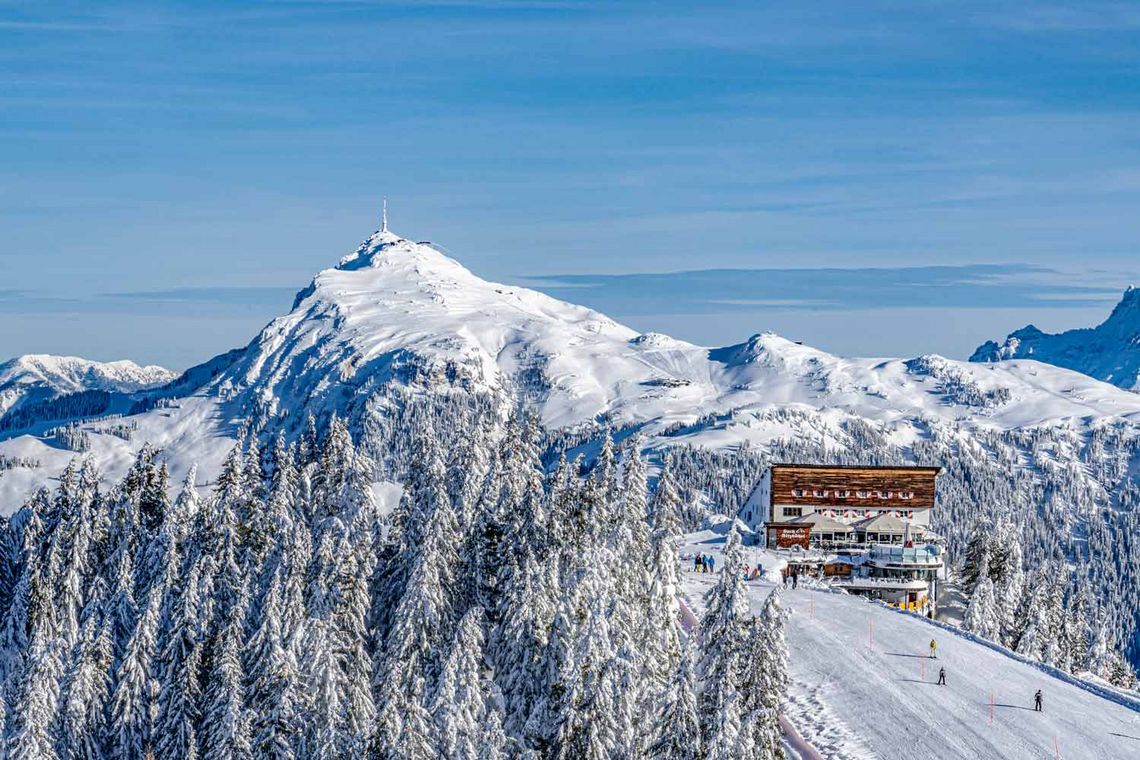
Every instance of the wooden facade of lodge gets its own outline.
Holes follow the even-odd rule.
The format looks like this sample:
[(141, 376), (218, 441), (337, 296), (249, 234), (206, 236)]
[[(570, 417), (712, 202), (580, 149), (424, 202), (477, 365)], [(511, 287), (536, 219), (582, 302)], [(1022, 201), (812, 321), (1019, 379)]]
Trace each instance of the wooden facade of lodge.
[(768, 469), (739, 515), (756, 530), (767, 524), (782, 526), (810, 525), (810, 545), (826, 547), (937, 540), (930, 528), (930, 514), (935, 506), (937, 467), (774, 464)]

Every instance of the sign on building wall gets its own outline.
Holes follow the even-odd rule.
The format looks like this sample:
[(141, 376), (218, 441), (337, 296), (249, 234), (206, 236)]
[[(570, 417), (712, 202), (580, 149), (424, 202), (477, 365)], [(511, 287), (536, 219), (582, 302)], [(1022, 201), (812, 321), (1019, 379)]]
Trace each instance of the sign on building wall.
[(794, 524), (783, 524), (769, 523), (767, 527), (767, 542), (769, 547), (784, 548), (790, 548), (794, 546), (799, 546), (806, 550), (809, 546), (810, 525)]

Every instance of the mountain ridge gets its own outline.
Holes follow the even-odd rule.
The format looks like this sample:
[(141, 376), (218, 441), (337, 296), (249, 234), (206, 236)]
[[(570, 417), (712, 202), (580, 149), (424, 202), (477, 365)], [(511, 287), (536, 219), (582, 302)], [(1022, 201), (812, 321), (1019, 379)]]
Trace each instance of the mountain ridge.
[(0, 363), (0, 421), (8, 414), (27, 406), (86, 391), (102, 391), (114, 393), (131, 393), (158, 387), (174, 379), (175, 373), (165, 368), (154, 365), (141, 366), (130, 360), (99, 362), (78, 357), (43, 354), (26, 354)]
[[(764, 332), (730, 347), (706, 348), (658, 333), (639, 333), (600, 313), (529, 289), (486, 281), (437, 249), (381, 229), (298, 292), (293, 309), (268, 323), (246, 346), (221, 355), (140, 396), (131, 441), (107, 434), (99, 424), (74, 420), (90, 436), (90, 455), (113, 473), (124, 468), (143, 441), (165, 449), (175, 476), (196, 462), (207, 477), (220, 462), (220, 454), (242, 429), (299, 436), (307, 418), (340, 416), (358, 429), (391, 407), (386, 394), (484, 393), (506, 406), (526, 405), (551, 430), (588, 432), (602, 427), (639, 429), (650, 448), (684, 443), (716, 448), (766, 444), (789, 437), (842, 443), (846, 424), (864, 420), (904, 447), (930, 434), (932, 426), (1001, 431), (1047, 426), (1086, 428), (1099, 420), (1140, 421), (1140, 397), (1077, 373), (1024, 359), (983, 366), (929, 355), (909, 359), (840, 357)], [(74, 453), (36, 435), (0, 435), (0, 454), (42, 462), (38, 472), (8, 471), (0, 481), (4, 511), (16, 508), (18, 496), (58, 472)]]
[(1057, 333), (1047, 333), (1031, 324), (1010, 333), (1001, 344), (992, 340), (981, 344), (968, 359), (973, 363), (991, 363), (1014, 359), (1028, 358), (1081, 372), (1127, 390), (1140, 391), (1140, 289), (1130, 285), (1108, 317), (1096, 327), (1077, 328)]

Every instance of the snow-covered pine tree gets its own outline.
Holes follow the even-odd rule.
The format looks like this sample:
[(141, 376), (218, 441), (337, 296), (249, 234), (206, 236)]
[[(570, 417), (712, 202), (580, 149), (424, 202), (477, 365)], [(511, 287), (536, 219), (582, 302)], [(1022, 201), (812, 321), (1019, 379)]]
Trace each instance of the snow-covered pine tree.
[(1067, 611), (1062, 621), (1064, 637), (1065, 659), (1071, 672), (1079, 673), (1088, 670), (1088, 655), (1090, 647), (1090, 631), (1088, 623), (1089, 603), (1084, 584), (1080, 582), (1071, 594)]
[(971, 595), (981, 575), (988, 575), (989, 561), (993, 532), (993, 527), (987, 520), (979, 519), (973, 523), (963, 554), (961, 574), (963, 589)]
[(11, 705), (15, 702), (17, 681), (21, 676), (29, 649), (28, 631), (37, 624), (42, 595), (33, 591), (39, 585), (40, 567), (42, 561), (41, 544), (45, 530), (39, 511), (32, 506), (23, 508), (17, 517), (23, 517), (18, 540), (19, 547), (12, 569), (14, 580), (0, 638), (0, 686), (3, 692), (3, 704)]
[(389, 638), (399, 603), (404, 596), (413, 571), (423, 550), (427, 528), (438, 512), (442, 523), (454, 525), (454, 515), (446, 488), (447, 479), (441, 455), (439, 441), (429, 418), (424, 418), (413, 436), (413, 448), (410, 467), (400, 503), (391, 516), (389, 529), (378, 559), (378, 571), (374, 581), (373, 600), (370, 618), (376, 640), (382, 647)]
[(162, 596), (161, 590), (156, 588), (146, 605), (125, 647), (123, 658), (116, 669), (110, 705), (107, 745), (113, 757), (143, 757), (153, 750), (152, 741), (154, 733), (153, 717), (158, 694), (158, 686), (150, 670), (155, 655)]
[(740, 677), (744, 706), (741, 736), (742, 757), (751, 760), (783, 760), (782, 735), (779, 723), (780, 706), (787, 687), (787, 648), (784, 633), (784, 612), (778, 588), (768, 595), (760, 617), (751, 620), (747, 652), (741, 664), (743, 671)]
[(995, 596), (994, 582), (986, 575), (980, 577), (972, 595), (964, 618), (963, 627), (967, 630), (996, 643), (1001, 643), (1002, 621), (998, 601)]
[(430, 716), (423, 703), (424, 685), (422, 679), (417, 679), (410, 692), (400, 725), (400, 730), (396, 741), (378, 755), (379, 760), (435, 760), (440, 756), (434, 741), (434, 733)]
[[(731, 680), (724, 683), (703, 687), (716, 689), (718, 693), (713, 705), (715, 710), (705, 722), (704, 733), (705, 760), (742, 760), (750, 754), (753, 749), (748, 736), (744, 731), (744, 698)], [(726, 664), (730, 670), (735, 670), (739, 667), (738, 654), (734, 652), (728, 655)]]
[(439, 750), (442, 756), (452, 760), (482, 760), (489, 753), (493, 755), (503, 751), (506, 736), (502, 733), (497, 701), (491, 698), (491, 682), (484, 664), (484, 611), (480, 608), (472, 608), (463, 616), (443, 668), (430, 710), (438, 732)]
[(251, 716), (251, 746), (254, 757), (272, 760), (293, 760), (299, 743), (301, 688), (300, 673), (292, 649), (283, 636), (283, 604), (285, 568), (278, 564), (269, 581), (269, 588), (260, 610), (256, 628), (247, 646), (248, 650), (246, 675), (249, 680), (246, 692)]
[(1040, 569), (1034, 574), (1032, 582), (1027, 586), (1019, 614), (1022, 624), (1016, 645), (1016, 652), (1039, 661), (1044, 661), (1046, 653), (1050, 645), (1050, 639), (1053, 629), (1053, 617), (1049, 599), (1049, 577), (1045, 569)]
[(155, 756), (171, 760), (196, 760), (199, 755), (198, 738), (196, 732), (199, 716), (199, 703), (202, 692), (199, 677), (202, 650), (199, 640), (199, 627), (194, 603), (200, 565), (190, 562), (187, 576), (177, 575), (168, 586), (159, 638), (159, 652), (154, 664), (155, 674), (159, 688), (155, 721)]
[(1010, 533), (1011, 539), (1005, 548), (1005, 557), (1002, 577), (995, 584), (995, 595), (1001, 623), (1001, 643), (1011, 647), (1015, 644), (1019, 622), (1017, 618), (1018, 606), (1024, 593), (1025, 577), (1023, 566), (1023, 558), (1020, 541)]
[(658, 482), (652, 503), (653, 529), (649, 541), (648, 577), (646, 583), (647, 616), (645, 653), (646, 673), (649, 680), (646, 690), (654, 700), (677, 671), (680, 655), (677, 596), (680, 585), (678, 554), (681, 530), (679, 498), (669, 476), (663, 472)]
[(554, 760), (604, 760), (621, 755), (619, 716), (613, 713), (613, 695), (605, 690), (613, 684), (605, 675), (615, 657), (611, 642), (606, 601), (607, 584), (603, 570), (594, 566), (587, 574), (577, 595), (580, 599), (587, 600), (585, 618), (579, 628), (566, 671), (566, 693), (557, 731), (549, 755)]
[(742, 565), (741, 539), (734, 523), (728, 534), (724, 554), (724, 565), (715, 584), (705, 595), (706, 611), (701, 621), (699, 634), (702, 648), (697, 670), (701, 685), (698, 700), (698, 712), (706, 747), (711, 746), (712, 741), (735, 743), (742, 719), (738, 679), (739, 665), (745, 640), (745, 624), (749, 617), (749, 605), (741, 575), (735, 570)]
[(615, 446), (611, 431), (607, 431), (602, 440), (601, 448), (587, 479), (582, 501), (586, 511), (585, 522), (588, 529), (604, 536), (609, 533), (617, 519), (619, 512), (615, 507), (618, 496), (618, 465)]
[(26, 667), (16, 691), (16, 698), (6, 709), (4, 756), (13, 760), (56, 760), (55, 715), (60, 694), (59, 680), (63, 673), (60, 644), (47, 636), (33, 636)]
[(1068, 578), (1068, 570), (1059, 564), (1052, 571), (1045, 597), (1046, 609), (1047, 632), (1042, 659), (1045, 663), (1067, 671), (1071, 670), (1071, 663), (1069, 659), (1068, 638), (1066, 628), (1067, 616), (1064, 601), (1065, 585)]
[(701, 760), (703, 753), (700, 724), (697, 709), (696, 684), (693, 671), (693, 655), (694, 639), (689, 639), (678, 659), (674, 674), (664, 694), (663, 705), (654, 728), (654, 737), (647, 750), (647, 757), (653, 760)]
[(71, 664), (65, 677), (59, 710), (60, 732), (60, 745), (66, 749), (64, 756), (74, 760), (102, 760), (105, 756), (102, 742), (105, 732), (106, 706), (110, 698), (110, 677), (112, 665), (112, 649), (109, 630), (100, 624), (97, 616), (93, 615), (86, 620), (78, 642), (74, 647)]
[(395, 601), (391, 612), (380, 610), (381, 617), (391, 621), (382, 641), (382, 651), (377, 664), (374, 685), (378, 698), (377, 751), (386, 756), (396, 751), (402, 735), (406, 713), (419, 698), (415, 691), (420, 680), (433, 682), (439, 672), (444, 644), (449, 641), (454, 625), (454, 578), (459, 565), (460, 538), (451, 500), (445, 489), (446, 477), (434, 433), (428, 424), (423, 431), (424, 438), (418, 447), (424, 458), (414, 460), (411, 488), (403, 506), (404, 513), (395, 543), (399, 552), (388, 556), (388, 562), (398, 563), (398, 568), (384, 577), (380, 594)]
[(345, 730), (345, 706), (346, 690), (344, 682), (344, 658), (338, 645), (336, 632), (329, 620), (318, 618), (311, 621), (305, 650), (312, 653), (307, 668), (306, 684), (311, 700), (306, 722), (307, 733), (300, 756), (317, 760), (332, 760), (340, 758), (353, 737), (347, 736)]
[(208, 675), (206, 680), (205, 705), (202, 716), (200, 738), (202, 760), (248, 760), (252, 757), (250, 737), (250, 717), (244, 705), (243, 694), (244, 675), (242, 671), (241, 649), (243, 636), (243, 621), (245, 609), (244, 594), (241, 590), (229, 606), (217, 605), (216, 610), (225, 614), (212, 649)]
[[(560, 722), (567, 710), (566, 702), (569, 696), (567, 689), (567, 674), (570, 666), (572, 650), (577, 632), (577, 613), (568, 596), (563, 596), (558, 603), (537, 662), (534, 667), (535, 679), (531, 687), (535, 692), (526, 725), (520, 729), (510, 730), (510, 714), (505, 717), (509, 734), (524, 738), (530, 746), (543, 751), (552, 744)], [(556, 563), (547, 563), (546, 568), (545, 584), (548, 589), (555, 589), (560, 577)], [(551, 600), (557, 600), (552, 593)], [(503, 692), (509, 692), (509, 685)]]
[(333, 619), (336, 626), (339, 645), (344, 653), (344, 714), (346, 731), (349, 737), (342, 755), (347, 760), (364, 757), (368, 739), (373, 730), (377, 710), (372, 690), (373, 661), (369, 646), (369, 634), (367, 626), (369, 579), (374, 573), (374, 558), (371, 541), (366, 540), (367, 531), (362, 531), (344, 553), (339, 576), (339, 601)]
[(506, 602), (502, 607), (501, 624), (495, 632), (496, 654), (493, 658), (497, 680), (506, 696), (506, 723), (512, 733), (520, 734), (542, 696), (544, 674), (542, 655), (548, 641), (548, 633), (557, 608), (557, 595), (549, 570), (532, 557), (525, 559), (523, 564), (511, 578), (509, 587), (501, 589)]

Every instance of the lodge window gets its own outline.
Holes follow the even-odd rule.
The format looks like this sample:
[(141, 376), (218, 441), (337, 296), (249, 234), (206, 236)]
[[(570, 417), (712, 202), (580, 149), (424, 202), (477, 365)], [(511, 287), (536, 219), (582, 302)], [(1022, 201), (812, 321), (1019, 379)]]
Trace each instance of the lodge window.
[(802, 497), (806, 494), (803, 489), (797, 489), (792, 490), (793, 497)]
[(812, 495), (818, 498), (827, 496), (828, 492), (825, 490), (815, 489)]
[(869, 498), (871, 492), (864, 490), (857, 491), (857, 498), (864, 499)]
[(914, 492), (900, 492), (899, 496), (903, 499), (909, 500), (914, 498)]
[(783, 507), (783, 513), (785, 517), (798, 517), (802, 515), (802, 508), (798, 507)]

